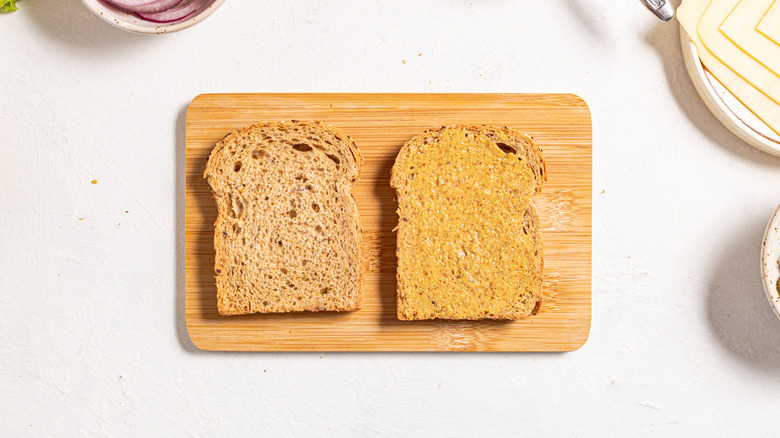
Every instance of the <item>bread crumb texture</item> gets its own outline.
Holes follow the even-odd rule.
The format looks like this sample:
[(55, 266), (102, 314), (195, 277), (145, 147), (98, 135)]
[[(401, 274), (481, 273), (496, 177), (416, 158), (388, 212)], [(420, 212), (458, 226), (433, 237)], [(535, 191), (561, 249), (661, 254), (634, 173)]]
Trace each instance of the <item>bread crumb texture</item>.
[(218, 210), (214, 236), (218, 311), (224, 315), (305, 311), (347, 311), (360, 309), (363, 272), (360, 223), (351, 188), (358, 179), (362, 158), (352, 139), (335, 128), (316, 122), (280, 121), (260, 123), (231, 133), (216, 145), (210, 156), (204, 176), (212, 188)]
[(399, 153), (392, 171), (391, 184), (397, 191), (399, 220), (397, 242), (398, 318), (402, 320), (447, 319), (521, 319), (537, 312), (541, 301), (542, 255), (539, 220), (531, 196), (540, 191), (547, 174), (540, 150), (527, 135), (507, 129), (478, 126), (453, 126), (423, 133), (407, 142)]

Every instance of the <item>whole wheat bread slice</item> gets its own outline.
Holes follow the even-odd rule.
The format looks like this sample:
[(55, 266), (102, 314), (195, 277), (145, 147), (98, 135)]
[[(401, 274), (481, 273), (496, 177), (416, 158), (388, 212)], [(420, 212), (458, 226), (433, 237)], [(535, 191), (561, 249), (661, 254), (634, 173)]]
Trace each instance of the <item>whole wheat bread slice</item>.
[(392, 171), (391, 184), (397, 192), (399, 217), (397, 243), (398, 268), (397, 272), (398, 318), (402, 320), (445, 319), (521, 319), (538, 312), (540, 304), (543, 261), (539, 219), (531, 197), (541, 189), (546, 177), (545, 164), (540, 150), (527, 135), (509, 129), (478, 126), (453, 126), (425, 132), (408, 141), (399, 152)]
[(238, 130), (226, 136), (212, 151), (204, 175), (211, 187), (218, 207), (214, 238), (218, 311), (223, 315), (304, 311), (351, 311), (361, 308), (361, 287), (364, 268), (358, 212), (350, 190), (359, 177), (362, 158), (352, 139), (333, 127), (316, 122), (278, 121), (261, 123)]

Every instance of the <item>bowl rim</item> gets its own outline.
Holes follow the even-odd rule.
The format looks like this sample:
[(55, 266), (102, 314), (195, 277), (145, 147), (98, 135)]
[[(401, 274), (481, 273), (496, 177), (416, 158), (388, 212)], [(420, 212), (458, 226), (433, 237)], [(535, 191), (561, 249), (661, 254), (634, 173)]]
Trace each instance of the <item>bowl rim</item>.
[(194, 16), (181, 21), (169, 24), (161, 24), (153, 27), (140, 25), (133, 23), (115, 19), (109, 14), (105, 12), (104, 5), (98, 0), (82, 0), (82, 3), (96, 15), (113, 26), (127, 31), (142, 34), (163, 34), (170, 33), (182, 30), (194, 25), (206, 19), (218, 9), (226, 0), (213, 0), (209, 6)]
[(772, 155), (780, 156), (780, 143), (766, 137), (757, 132), (738, 118), (734, 112), (730, 109), (716, 92), (705, 75), (703, 64), (699, 58), (697, 49), (682, 26), (680, 26), (680, 35), (683, 58), (689, 75), (695, 88), (707, 107), (725, 127), (742, 140), (756, 148)]
[(780, 267), (777, 262), (780, 262), (780, 206), (778, 206), (768, 224), (764, 236), (762, 244), (761, 265), (762, 282), (767, 297), (776, 315), (780, 318), (780, 294), (777, 288), (777, 284), (780, 279)]

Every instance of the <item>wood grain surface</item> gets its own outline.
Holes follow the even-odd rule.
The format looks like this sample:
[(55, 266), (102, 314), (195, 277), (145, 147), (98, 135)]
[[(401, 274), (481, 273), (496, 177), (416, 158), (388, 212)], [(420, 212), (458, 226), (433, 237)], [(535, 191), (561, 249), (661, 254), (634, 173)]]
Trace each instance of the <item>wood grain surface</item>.
[[(186, 177), (185, 298), (187, 328), (193, 344), (204, 350), (266, 351), (572, 351), (583, 345), (589, 335), (591, 308), (591, 267), (592, 139), (590, 113), (584, 101), (571, 94), (214, 94), (197, 96), (188, 107), (186, 126)], [(389, 184), (390, 172), (397, 152), (406, 141), (423, 130), (453, 124), (481, 124), (507, 126), (530, 134), (542, 149), (548, 165), (548, 181), (535, 200), (541, 218), (544, 258), (543, 304), (538, 314), (523, 321), (442, 321), (404, 322), (396, 320), (396, 284), (395, 227), (397, 220), (395, 194)], [(349, 313), (323, 313), (268, 314), (222, 317), (217, 312), (214, 273), (213, 225), (218, 212), (203, 173), (210, 151), (228, 132), (259, 121), (279, 119), (317, 120), (334, 125), (353, 137), (365, 158), (361, 178), (352, 191), (359, 209), (367, 258), (363, 310)]]

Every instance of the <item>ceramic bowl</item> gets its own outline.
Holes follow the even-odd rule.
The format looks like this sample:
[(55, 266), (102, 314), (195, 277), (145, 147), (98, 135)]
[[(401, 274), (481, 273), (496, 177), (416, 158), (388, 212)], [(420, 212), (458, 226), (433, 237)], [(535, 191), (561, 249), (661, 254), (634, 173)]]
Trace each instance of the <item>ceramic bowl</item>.
[(709, 72), (703, 65), (698, 55), (697, 49), (681, 26), (680, 31), (683, 57), (689, 75), (699, 95), (710, 110), (720, 121), (729, 130), (745, 142), (765, 152), (780, 156), (780, 136), (760, 120), (748, 109), (713, 76)]
[(767, 296), (773, 308), (776, 315), (780, 318), (780, 295), (778, 292), (778, 284), (780, 281), (780, 207), (778, 207), (771, 219), (767, 227), (764, 237), (762, 246), (761, 265), (762, 281)]
[(82, 0), (83, 3), (95, 14), (110, 24), (121, 29), (132, 32), (148, 34), (161, 34), (175, 32), (192, 26), (204, 20), (214, 12), (226, 0), (212, 0), (208, 2), (200, 9), (193, 14), (180, 21), (171, 23), (157, 23), (145, 20), (135, 15), (113, 7), (99, 0)]

